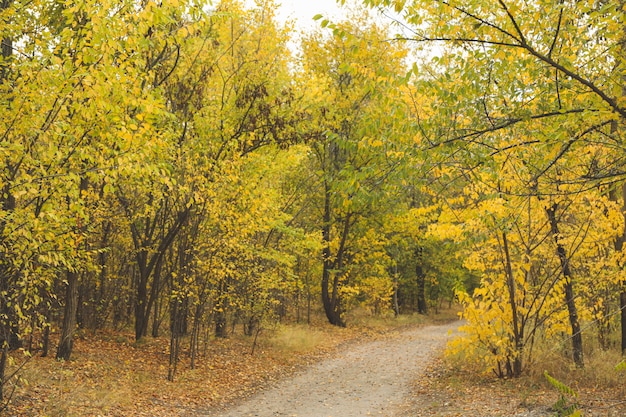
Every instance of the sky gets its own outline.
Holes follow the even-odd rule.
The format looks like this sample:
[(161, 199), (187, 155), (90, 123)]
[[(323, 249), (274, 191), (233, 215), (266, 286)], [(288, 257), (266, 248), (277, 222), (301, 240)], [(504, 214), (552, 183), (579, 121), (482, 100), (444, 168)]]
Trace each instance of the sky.
[(329, 18), (337, 18), (342, 16), (340, 8), (335, 0), (277, 0), (281, 5), (278, 15), (281, 20), (296, 19), (296, 27), (307, 30), (319, 26), (320, 22), (312, 19), (316, 14), (321, 14)]

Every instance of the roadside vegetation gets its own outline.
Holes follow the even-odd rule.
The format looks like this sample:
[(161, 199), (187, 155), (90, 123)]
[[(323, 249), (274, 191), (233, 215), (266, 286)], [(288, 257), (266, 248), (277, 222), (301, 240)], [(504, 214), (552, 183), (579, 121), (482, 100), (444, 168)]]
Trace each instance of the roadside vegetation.
[[(243, 355), (234, 374), (261, 384), (251, 365), (266, 348), (289, 365), (292, 356), (267, 347), (274, 341), (284, 349), (323, 351), (335, 348), (335, 335), (350, 335), (364, 317), (427, 316), (461, 303), (464, 326), (449, 350), (457, 371), (503, 380), (542, 379), (568, 397), (580, 382), (610, 389), (622, 379), (626, 349), (626, 4), (624, 0), (504, 0), (493, 1), (357, 0), (348, 18), (338, 22), (317, 14), (318, 28), (296, 39), (291, 24), (276, 20), (277, 1), (146, 0), (2, 0), (0, 10), (0, 410), (11, 410), (17, 399), (57, 399), (76, 378), (90, 398), (77, 405), (69, 398), (64, 413), (74, 413), (73, 406), (106, 403), (166, 404), (170, 398), (159, 398), (162, 383), (132, 396), (118, 395), (113, 381), (90, 392), (91, 375), (118, 375), (129, 385), (164, 378), (173, 384), (230, 364), (229, 348)], [(321, 317), (340, 330), (291, 326), (318, 323)], [(118, 349), (127, 357), (111, 363), (101, 356)], [(54, 392), (35, 390), (40, 381), (56, 380)], [(204, 388), (219, 391), (221, 376)], [(27, 376), (42, 363), (49, 371)]]

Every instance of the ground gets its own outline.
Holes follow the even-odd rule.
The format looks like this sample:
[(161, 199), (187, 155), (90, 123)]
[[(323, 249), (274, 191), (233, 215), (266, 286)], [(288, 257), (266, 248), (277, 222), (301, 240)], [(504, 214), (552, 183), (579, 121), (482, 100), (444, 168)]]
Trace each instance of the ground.
[[(423, 373), (426, 367), (442, 349), (458, 323), (454, 322), (449, 324), (411, 328), (341, 350), (334, 355), (306, 368), (297, 374), (266, 389), (235, 407), (229, 407), (222, 413), (217, 413), (221, 417), (268, 416), (329, 417), (390, 416), (400, 416), (401, 405), (410, 394), (411, 383), (417, 375)], [(210, 409), (205, 415), (215, 415)]]
[[(504, 380), (468, 373), (452, 367), (440, 357), (430, 364), (423, 377), (414, 381), (412, 393), (406, 406), (405, 417), (422, 417), (427, 416), (450, 417), (536, 417), (559, 416), (554, 406), (559, 399), (559, 392), (544, 380), (528, 376), (510, 380)], [(576, 386), (577, 395), (576, 404), (584, 417), (617, 417), (626, 416), (626, 379), (623, 385), (610, 388), (594, 386)]]
[[(553, 407), (559, 397), (557, 391), (543, 380), (531, 375), (515, 380), (501, 380), (464, 371), (442, 356), (448, 331), (457, 326), (448, 320), (444, 323), (419, 320), (389, 320), (341, 329), (322, 324), (281, 326), (263, 331), (253, 354), (253, 339), (242, 336), (213, 340), (203, 347), (197, 369), (189, 370), (189, 360), (184, 354), (174, 382), (167, 382), (168, 339), (151, 339), (139, 344), (118, 333), (83, 334), (77, 339), (73, 359), (67, 363), (34, 355), (21, 370), (22, 377), (11, 397), (11, 405), (0, 415), (17, 416), (204, 416), (222, 417), (257, 416), (344, 417), (369, 415), (390, 416), (447, 416), (491, 417), (502, 416), (533, 417), (557, 415)], [(626, 382), (609, 387), (588, 383), (574, 386), (579, 394), (577, 401), (585, 416), (626, 416)], [(23, 358), (17, 355), (14, 367), (22, 363)]]

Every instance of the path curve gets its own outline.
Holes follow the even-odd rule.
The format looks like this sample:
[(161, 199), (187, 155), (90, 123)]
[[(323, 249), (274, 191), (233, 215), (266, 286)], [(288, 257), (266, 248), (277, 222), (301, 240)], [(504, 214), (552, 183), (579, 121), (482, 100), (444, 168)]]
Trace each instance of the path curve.
[(452, 332), (459, 327), (460, 322), (446, 324), (415, 328), (403, 331), (392, 337), (365, 343), (350, 347), (330, 359), (324, 360), (306, 369), (292, 377), (286, 379), (246, 400), (241, 404), (222, 413), (217, 417), (273, 417), (277, 416), (300, 417), (358, 417), (369, 416), (400, 417), (399, 408), (410, 393), (411, 382), (417, 379), (433, 357), (441, 353)]

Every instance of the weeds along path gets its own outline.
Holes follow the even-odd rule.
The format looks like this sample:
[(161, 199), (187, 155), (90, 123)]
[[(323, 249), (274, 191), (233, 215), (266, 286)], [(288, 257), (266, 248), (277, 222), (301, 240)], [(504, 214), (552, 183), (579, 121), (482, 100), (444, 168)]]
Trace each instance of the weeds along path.
[(411, 382), (417, 379), (426, 368), (429, 361), (443, 350), (451, 332), (458, 328), (459, 322), (409, 329), (384, 339), (348, 347), (334, 357), (307, 368), (294, 376), (280, 382), (246, 400), (241, 404), (221, 413), (205, 414), (206, 416), (233, 417), (253, 416), (258, 417), (290, 416), (305, 417), (325, 417), (400, 416), (400, 407), (409, 395)]

